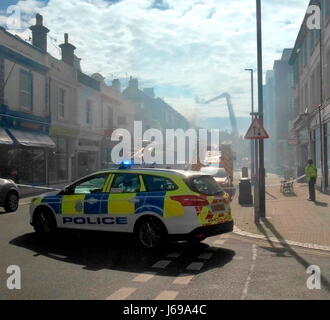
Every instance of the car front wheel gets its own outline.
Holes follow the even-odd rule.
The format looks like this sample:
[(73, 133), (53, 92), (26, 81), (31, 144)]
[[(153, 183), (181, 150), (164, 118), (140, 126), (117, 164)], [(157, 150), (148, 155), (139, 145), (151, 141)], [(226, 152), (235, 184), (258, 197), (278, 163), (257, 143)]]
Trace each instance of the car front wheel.
[(55, 219), (51, 213), (46, 210), (40, 210), (35, 214), (34, 221), (33, 225), (36, 233), (43, 234), (48, 234), (56, 230), (56, 223)]
[(6, 212), (14, 212), (18, 209), (19, 203), (19, 197), (16, 192), (9, 192), (6, 199), (5, 203), (4, 208)]

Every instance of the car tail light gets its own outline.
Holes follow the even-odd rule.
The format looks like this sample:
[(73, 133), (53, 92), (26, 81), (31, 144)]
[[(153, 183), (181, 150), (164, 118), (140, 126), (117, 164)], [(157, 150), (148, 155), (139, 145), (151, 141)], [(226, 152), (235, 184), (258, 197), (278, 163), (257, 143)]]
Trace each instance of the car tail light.
[(208, 200), (202, 197), (193, 195), (181, 195), (179, 196), (172, 196), (170, 197), (172, 200), (180, 202), (182, 206), (190, 206), (197, 207), (208, 206), (209, 204)]

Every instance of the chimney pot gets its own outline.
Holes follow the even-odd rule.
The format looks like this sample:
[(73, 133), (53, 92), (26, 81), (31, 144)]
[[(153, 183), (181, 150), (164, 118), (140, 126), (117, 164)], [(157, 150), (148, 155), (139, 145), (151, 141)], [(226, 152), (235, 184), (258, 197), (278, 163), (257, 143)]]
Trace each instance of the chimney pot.
[(68, 42), (68, 33), (65, 33), (64, 36), (65, 44), (68, 44), (69, 40)]
[(41, 25), (42, 27), (43, 23), (43, 16), (38, 13), (36, 15), (36, 25)]

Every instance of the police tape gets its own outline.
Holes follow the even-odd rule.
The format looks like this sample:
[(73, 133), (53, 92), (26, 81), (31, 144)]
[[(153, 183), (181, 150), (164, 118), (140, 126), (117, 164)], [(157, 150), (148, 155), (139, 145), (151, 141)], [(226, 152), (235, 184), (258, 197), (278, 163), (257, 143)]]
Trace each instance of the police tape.
[[(31, 185), (19, 184), (15, 184), (19, 187), (26, 188), (31, 188), (43, 190), (61, 191), (62, 189), (50, 187), (44, 187)], [(287, 184), (293, 183), (298, 181), (299, 180), (303, 179), (306, 175), (303, 175), (295, 179), (289, 180), (283, 180), (281, 183), (277, 184), (269, 184), (264, 187), (270, 187), (281, 186)], [(234, 187), (223, 187), (223, 189), (228, 190), (235, 190), (239, 188), (238, 186)]]
[[(271, 187), (280, 186), (296, 182), (306, 177), (306, 175), (303, 175), (299, 177), (294, 179), (288, 180), (284, 180), (280, 183), (274, 184), (268, 184), (264, 186), (266, 187)], [(228, 190), (235, 190), (239, 188), (239, 186), (233, 187), (225, 187), (224, 185), (223, 189)]]
[(15, 185), (21, 188), (30, 188), (44, 190), (60, 191), (62, 190), (62, 189), (50, 187), (45, 187), (30, 185), (21, 184), (17, 184)]

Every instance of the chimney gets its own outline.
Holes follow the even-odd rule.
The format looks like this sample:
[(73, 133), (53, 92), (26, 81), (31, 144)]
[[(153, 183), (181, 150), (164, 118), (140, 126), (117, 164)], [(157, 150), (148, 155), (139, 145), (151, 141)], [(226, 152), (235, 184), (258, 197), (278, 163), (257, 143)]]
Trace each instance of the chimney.
[(61, 44), (60, 47), (62, 51), (62, 61), (72, 66), (74, 66), (75, 60), (74, 49), (75, 51), (76, 47), (69, 43), (68, 38), (68, 34), (66, 33), (65, 32), (64, 37), (65, 41), (64, 44)]
[(47, 34), (50, 30), (44, 26), (43, 25), (43, 16), (39, 14), (36, 14), (36, 24), (32, 26), (30, 26), (30, 30), (32, 31), (32, 45), (46, 52), (47, 52)]
[(121, 84), (119, 79), (114, 79), (112, 82), (112, 86), (116, 91), (121, 92)]
[(128, 86), (129, 88), (138, 90), (138, 79), (134, 78), (131, 76), (129, 80)]

